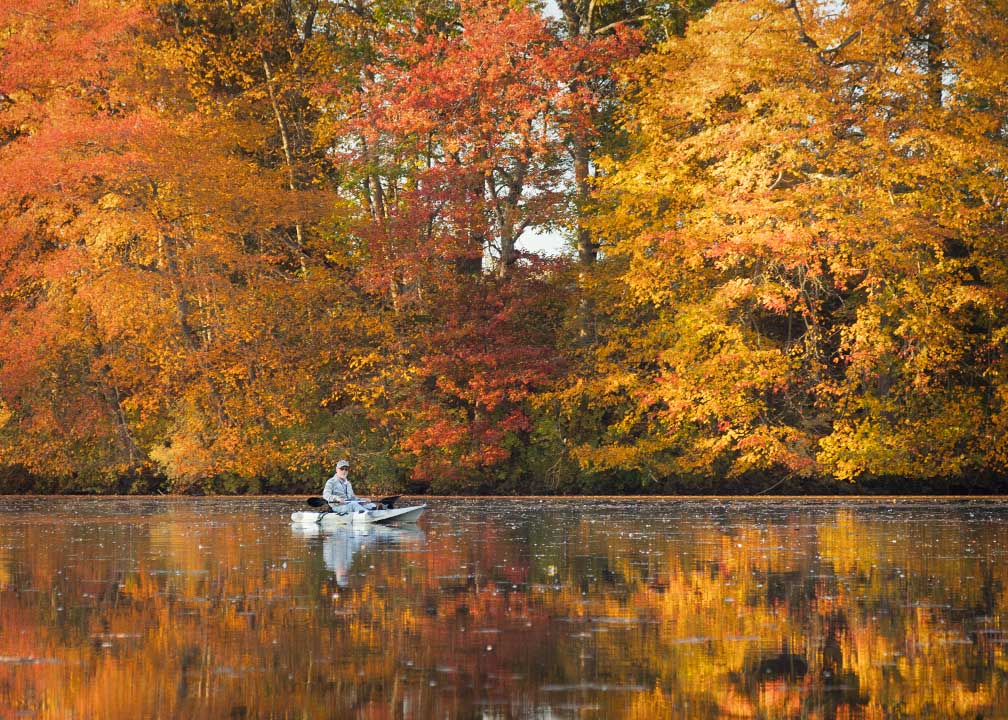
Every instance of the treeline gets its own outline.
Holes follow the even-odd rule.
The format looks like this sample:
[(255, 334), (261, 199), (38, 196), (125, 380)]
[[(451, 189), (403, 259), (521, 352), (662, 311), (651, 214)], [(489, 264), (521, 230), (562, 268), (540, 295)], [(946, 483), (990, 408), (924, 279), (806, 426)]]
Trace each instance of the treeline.
[[(1008, 181), (1008, 3), (1003, 0), (671, 2), (562, 0), (549, 8), (499, 0), (196, 0), (173, 2), (0, 0), (0, 490), (59, 492), (297, 492), (317, 486), (338, 457), (350, 456), (365, 490), (532, 493), (873, 489), (895, 491), (1001, 488), (1008, 463)], [(573, 252), (558, 258), (523, 251), (523, 238), (538, 230), (567, 236)]]

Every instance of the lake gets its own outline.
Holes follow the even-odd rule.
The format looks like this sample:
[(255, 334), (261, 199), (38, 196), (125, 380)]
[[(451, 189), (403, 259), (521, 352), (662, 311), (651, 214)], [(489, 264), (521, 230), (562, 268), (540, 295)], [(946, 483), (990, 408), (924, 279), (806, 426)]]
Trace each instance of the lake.
[(722, 498), (434, 499), (416, 526), (324, 529), (291, 525), (289, 512), (306, 508), (301, 498), (0, 498), (0, 718), (750, 718), (1008, 718), (1008, 501), (1000, 499), (728, 499)]

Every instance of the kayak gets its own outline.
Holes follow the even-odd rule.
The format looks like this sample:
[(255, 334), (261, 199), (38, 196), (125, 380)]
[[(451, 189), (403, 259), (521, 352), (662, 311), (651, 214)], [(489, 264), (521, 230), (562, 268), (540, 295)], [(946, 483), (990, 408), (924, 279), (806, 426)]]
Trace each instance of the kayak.
[(394, 522), (414, 523), (420, 516), (427, 505), (397, 508), (368, 510), (363, 512), (353, 513), (347, 511), (342, 514), (337, 511), (326, 513), (314, 511), (298, 511), (291, 514), (291, 521), (298, 524), (315, 524), (325, 526), (333, 526), (353, 524), (380, 524)]
[(406, 523), (402, 525), (383, 523), (364, 523), (329, 526), (321, 526), (316, 522), (307, 523), (293, 522), (290, 529), (294, 535), (307, 538), (322, 537), (328, 540), (335, 537), (340, 538), (353, 538), (364, 539), (362, 545), (374, 541), (387, 545), (410, 542), (419, 542), (425, 540), (425, 534), (419, 525), (412, 523)]

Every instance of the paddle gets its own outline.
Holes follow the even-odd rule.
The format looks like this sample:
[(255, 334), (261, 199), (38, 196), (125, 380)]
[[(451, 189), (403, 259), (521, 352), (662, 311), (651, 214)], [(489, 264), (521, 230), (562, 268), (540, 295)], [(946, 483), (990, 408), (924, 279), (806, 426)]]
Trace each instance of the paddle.
[(321, 512), (316, 522), (320, 524), (326, 514), (332, 513), (341, 515), (345, 515), (346, 511), (337, 513), (327, 501), (322, 498), (314, 497), (307, 499), (308, 504), (313, 507), (321, 508)]
[[(328, 510), (323, 510), (323, 512), (335, 512), (326, 500), (320, 497), (309, 497), (306, 501), (311, 507), (322, 508), (328, 508)], [(386, 508), (391, 508), (397, 500), (402, 496), (399, 495), (382, 498), (376, 502)]]

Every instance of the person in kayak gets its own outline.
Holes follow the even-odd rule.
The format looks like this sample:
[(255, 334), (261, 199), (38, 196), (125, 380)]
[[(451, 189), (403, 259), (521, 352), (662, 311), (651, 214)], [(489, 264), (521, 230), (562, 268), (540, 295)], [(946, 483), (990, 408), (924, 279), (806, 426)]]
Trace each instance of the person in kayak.
[(331, 504), (337, 503), (344, 504), (353, 512), (363, 512), (377, 508), (374, 503), (361, 501), (356, 495), (348, 478), (349, 474), (350, 464), (347, 460), (341, 459), (337, 464), (335, 473), (326, 483), (322, 494), (324, 499)]

